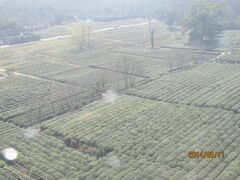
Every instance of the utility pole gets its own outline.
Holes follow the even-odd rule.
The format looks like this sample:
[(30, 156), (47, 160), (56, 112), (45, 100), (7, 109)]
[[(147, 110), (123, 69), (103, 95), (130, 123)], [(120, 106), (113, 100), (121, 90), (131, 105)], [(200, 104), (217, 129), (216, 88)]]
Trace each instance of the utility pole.
[(151, 38), (150, 42), (151, 40), (151, 47), (154, 48), (154, 36), (155, 32), (153, 27), (152, 22), (153, 21), (149, 20), (149, 30)]

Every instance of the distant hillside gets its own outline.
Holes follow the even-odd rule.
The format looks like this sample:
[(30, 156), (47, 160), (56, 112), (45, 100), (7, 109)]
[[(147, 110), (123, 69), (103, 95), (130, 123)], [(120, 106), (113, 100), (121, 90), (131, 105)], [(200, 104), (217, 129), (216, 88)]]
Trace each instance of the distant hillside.
[(39, 1), (31, 0), (0, 0), (0, 6), (1, 10), (0, 15), (7, 16), (16, 17), (21, 23), (26, 24), (31, 24), (37, 21), (38, 23), (47, 24), (56, 23), (60, 22), (64, 19), (69, 18), (69, 16), (78, 16), (79, 18), (83, 18), (112, 17), (147, 17), (153, 15), (156, 10), (160, 7), (167, 9), (172, 9), (172, 8), (181, 10), (183, 13), (187, 9), (193, 0), (182, 1), (174, 0), (169, 1), (167, 0), (133, 0), (129, 1), (125, 0), (104, 0), (100, 1), (94, 0), (89, 1), (77, 0), (37, 0)]
[[(54, 24), (60, 24), (64, 22), (69, 22), (74, 21), (77, 19), (84, 19), (109, 20), (123, 18), (147, 18), (159, 18), (159, 12), (162, 16), (166, 16), (166, 12), (172, 10), (177, 13), (178, 20), (180, 20), (188, 14), (189, 10), (195, 2), (200, 0), (186, 0), (182, 1), (176, 0), (119, 0), (100, 0), (102, 1), (94, 0), (88, 0), (90, 1), (82, 0), (37, 0), (39, 1), (31, 0), (0, 0), (0, 16), (8, 16), (13, 17), (22, 25), (29, 26), (34, 25), (38, 27), (44, 26), (48, 26)], [(215, 1), (220, 3), (227, 8), (226, 14), (229, 16), (228, 20), (231, 21), (237, 17), (235, 16), (240, 16), (240, 0), (207, 0), (210, 1)]]

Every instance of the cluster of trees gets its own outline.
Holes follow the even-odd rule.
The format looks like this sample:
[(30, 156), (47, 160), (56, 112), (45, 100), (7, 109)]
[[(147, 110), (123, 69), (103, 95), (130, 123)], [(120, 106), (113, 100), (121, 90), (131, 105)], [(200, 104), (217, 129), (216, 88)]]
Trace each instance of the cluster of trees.
[(174, 5), (167, 7), (160, 6), (155, 12), (152, 16), (163, 21), (172, 29), (173, 24), (177, 24), (183, 26), (183, 32), (189, 32), (189, 39), (193, 44), (193, 45), (205, 47), (214, 47), (218, 44), (216, 40), (219, 33), (224, 30), (229, 29), (240, 29), (240, 25), (239, 21), (240, 17), (240, 1), (236, 0), (192, 0), (194, 1), (179, 2)]
[(199, 46), (214, 47), (217, 45), (217, 40), (218, 36), (223, 30), (232, 29), (240, 29), (240, 25), (239, 21), (240, 17), (240, 1), (236, 0), (198, 0), (192, 5), (188, 14), (183, 20), (182, 24), (185, 32), (189, 32), (190, 40), (194, 44)]
[(222, 30), (223, 23), (222, 23), (224, 19), (224, 10), (223, 6), (219, 4), (214, 2), (200, 1), (193, 6), (190, 12), (188, 17), (184, 20), (183, 26), (184, 28), (184, 32), (189, 32), (190, 40), (191, 42), (195, 42), (197, 44), (209, 43), (210, 41), (215, 40), (217, 36)]
[(0, 17), (0, 45), (5, 44), (16, 44), (21, 43), (38, 40), (41, 38), (28, 32), (22, 26), (18, 24), (17, 23), (14, 19), (5, 17)]
[(16, 22), (12, 19), (4, 17), (0, 17), (0, 37), (3, 38), (6, 36), (13, 36), (17, 34), (19, 34), (23, 32), (24, 32), (24, 28), (16, 24)]
[(90, 25), (82, 23), (82, 24), (76, 26), (71, 28), (70, 30), (71, 32), (71, 38), (73, 43), (80, 49), (92, 49), (94, 46), (94, 34)]
[(119, 91), (120, 87), (119, 83), (123, 82), (123, 88), (125, 88), (134, 87), (136, 84), (138, 78), (140, 77), (144, 77), (144, 68), (141, 63), (132, 61), (127, 57), (123, 57), (123, 59), (119, 61), (118, 61), (113, 65), (113, 69), (117, 70), (113, 73), (114, 78), (114, 82), (117, 82), (117, 88)]

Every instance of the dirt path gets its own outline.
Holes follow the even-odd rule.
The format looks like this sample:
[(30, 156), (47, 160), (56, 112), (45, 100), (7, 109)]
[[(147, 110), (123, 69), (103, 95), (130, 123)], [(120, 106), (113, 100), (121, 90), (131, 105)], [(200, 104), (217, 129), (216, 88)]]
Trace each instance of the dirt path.
[(15, 75), (16, 75), (30, 78), (40, 80), (46, 80), (46, 79), (35, 76), (23, 73), (15, 72), (12, 73)]
[[(22, 73), (14, 71), (14, 72), (11, 73), (18, 76), (21, 76), (33, 79), (42, 80), (49, 81), (53, 81), (53, 80), (41, 77), (28, 74), (24, 73)], [(8, 70), (4, 69), (1, 69), (0, 67), (0, 72), (5, 72)]]
[[(30, 42), (18, 44), (10, 45), (6, 45), (0, 46), (0, 49), (11, 47), (15, 47), (23, 45), (27, 45), (36, 43), (41, 41), (45, 42), (46, 41), (50, 41), (54, 40), (61, 39), (69, 38), (71, 36), (69, 35), (62, 35), (64, 36), (59, 36), (43, 39), (42, 39), (39, 41)], [(116, 27), (103, 28), (103, 29), (94, 30), (93, 33), (99, 33), (107, 31), (116, 29), (127, 28), (146, 25), (149, 23), (147, 22), (144, 23), (132, 24), (127, 25), (123, 25)]]

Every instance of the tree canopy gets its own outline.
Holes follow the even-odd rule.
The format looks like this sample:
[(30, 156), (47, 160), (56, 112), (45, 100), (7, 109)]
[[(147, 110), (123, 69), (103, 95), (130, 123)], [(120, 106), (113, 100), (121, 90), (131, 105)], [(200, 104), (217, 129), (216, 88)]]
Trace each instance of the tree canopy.
[(8, 18), (2, 17), (0, 17), (0, 39), (4, 39), (7, 36), (13, 36), (18, 35), (23, 32), (24, 32), (24, 29), (22, 27), (18, 26), (14, 20)]
[(190, 41), (194, 42), (198, 42), (202, 43), (203, 42), (207, 42), (211, 40), (214, 40), (218, 33), (220, 33), (222, 29), (222, 21), (224, 17), (224, 9), (220, 4), (213, 2), (204, 1), (200, 1), (193, 6), (188, 16), (184, 21), (183, 25), (184, 29), (184, 33), (185, 32), (189, 31), (190, 35)]
[(92, 48), (93, 44), (93, 39), (92, 35), (93, 35), (92, 31), (91, 26), (85, 23), (81, 23), (80, 25), (77, 25), (71, 28), (70, 29), (71, 37), (73, 44), (77, 46), (80, 49), (88, 48)]

